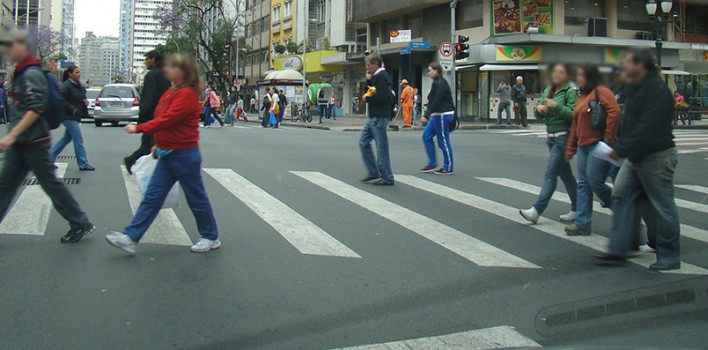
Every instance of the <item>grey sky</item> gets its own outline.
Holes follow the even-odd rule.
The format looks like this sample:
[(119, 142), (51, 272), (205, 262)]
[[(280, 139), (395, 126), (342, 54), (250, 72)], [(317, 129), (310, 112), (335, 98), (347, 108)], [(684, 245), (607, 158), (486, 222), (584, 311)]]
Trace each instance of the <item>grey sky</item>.
[(120, 0), (75, 0), (75, 14), (76, 38), (83, 38), (86, 31), (92, 31), (98, 36), (118, 36), (119, 32), (119, 14)]

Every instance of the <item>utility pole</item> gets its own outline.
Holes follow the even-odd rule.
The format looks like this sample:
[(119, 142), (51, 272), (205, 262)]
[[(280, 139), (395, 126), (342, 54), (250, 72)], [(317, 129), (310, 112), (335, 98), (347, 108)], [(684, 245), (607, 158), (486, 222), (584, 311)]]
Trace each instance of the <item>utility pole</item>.
[[(451, 20), (450, 39), (449, 43), (455, 43), (456, 35), (456, 8), (459, 0), (450, 0), (450, 16)], [(453, 53), (453, 58), (451, 67), (450, 80), (451, 87), (454, 103), (456, 107), (458, 103), (457, 85), (456, 78), (455, 60), (454, 57), (456, 53)]]

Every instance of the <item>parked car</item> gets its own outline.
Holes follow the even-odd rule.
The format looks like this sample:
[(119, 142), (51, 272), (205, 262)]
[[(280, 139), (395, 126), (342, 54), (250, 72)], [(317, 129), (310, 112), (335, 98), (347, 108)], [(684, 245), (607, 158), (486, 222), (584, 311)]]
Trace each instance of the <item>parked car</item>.
[(95, 101), (98, 96), (99, 96), (101, 89), (96, 89), (90, 88), (92, 89), (87, 89), (86, 95), (87, 99), (89, 102), (88, 108), (88, 112), (89, 118), (93, 119), (94, 117)]
[(130, 122), (137, 121), (139, 116), (139, 109), (141, 86), (130, 84), (108, 84), (102, 88), (94, 103), (94, 122), (97, 127), (102, 126), (104, 122), (109, 122), (115, 126), (122, 121), (128, 121)]

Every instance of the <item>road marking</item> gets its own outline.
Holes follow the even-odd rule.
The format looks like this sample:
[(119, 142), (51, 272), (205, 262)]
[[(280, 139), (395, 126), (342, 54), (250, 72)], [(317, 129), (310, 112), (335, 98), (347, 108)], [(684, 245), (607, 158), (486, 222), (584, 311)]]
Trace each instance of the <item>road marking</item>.
[[(598, 251), (604, 252), (608, 246), (609, 241), (606, 237), (595, 234), (590, 236), (571, 237), (566, 235), (564, 231), (565, 225), (557, 222), (541, 218), (538, 224), (531, 225), (519, 215), (518, 209), (474, 195), (408, 175), (397, 175), (397, 181), (419, 189), (428, 192), (444, 197), (517, 223), (524, 224), (533, 229), (544, 232), (556, 237), (573, 242)], [(693, 274), (708, 275), (708, 270), (682, 262), (682, 266), (680, 270), (669, 271), (672, 273)], [(637, 264), (646, 267), (655, 262), (654, 255), (644, 254), (629, 260), (629, 261)]]
[(673, 139), (675, 140), (673, 141), (708, 141), (708, 137), (700, 136), (684, 136), (682, 135), (681, 137)]
[[(21, 193), (8, 213), (0, 225), (0, 234), (44, 235), (45, 234), (50, 216), (53, 210), (53, 205), (51, 200), (48, 195), (44, 192), (40, 185), (33, 185), (31, 186), (25, 186)], [(68, 167), (68, 163), (56, 163), (57, 169), (55, 173), (58, 178), (63, 178)]]
[(708, 142), (687, 142), (689, 143), (683, 142), (678, 142), (677, 141), (676, 146), (680, 147), (689, 146), (701, 146), (708, 145)]
[(231, 193), (245, 204), (268, 224), (272, 227), (292, 245), (303, 254), (352, 258), (362, 258), (358, 254), (331, 236), (319, 227), (265, 191), (230, 169), (203, 169)]
[(682, 149), (678, 150), (678, 154), (686, 154), (701, 153), (708, 152), (708, 148), (702, 148), (698, 149)]
[(708, 187), (701, 186), (697, 185), (675, 185), (675, 187), (676, 187), (684, 189), (705, 194), (708, 194)]
[(547, 132), (525, 132), (523, 133), (516, 133), (510, 134), (513, 136), (542, 136), (547, 137)]
[[(532, 194), (536, 194), (540, 193), (541, 188), (533, 185), (505, 178), (483, 178), (481, 177), (477, 179), (497, 185), (525, 192)], [(697, 240), (708, 243), (708, 230), (706, 230), (689, 225), (681, 224), (681, 235)], [(570, 200), (567, 195), (567, 194), (557, 191), (552, 196), (552, 200), (570, 204)], [(594, 201), (593, 205), (594, 211), (612, 216), (612, 212), (610, 209), (602, 207), (600, 202)]]
[(508, 267), (519, 268), (540, 268), (540, 267), (520, 258), (425, 216), (376, 196), (318, 172), (308, 172), (290, 171), (294, 174), (355, 204), (387, 219), (447, 249), (480, 266)]
[[(148, 243), (168, 245), (187, 246), (191, 246), (192, 242), (188, 234), (173, 209), (162, 209), (155, 219), (146, 233), (143, 237), (140, 243)], [(121, 173), (123, 177), (129, 201), (133, 215), (136, 213), (142, 200), (142, 195), (136, 180), (134, 176), (130, 176), (126, 171), (124, 166), (120, 166)]]
[(520, 333), (510, 326), (499, 326), (490, 328), (473, 330), (431, 337), (422, 338), (393, 342), (360, 346), (345, 348), (347, 350), (397, 350), (426, 349), (499, 349), (522, 348), (538, 348), (542, 346), (536, 342)]

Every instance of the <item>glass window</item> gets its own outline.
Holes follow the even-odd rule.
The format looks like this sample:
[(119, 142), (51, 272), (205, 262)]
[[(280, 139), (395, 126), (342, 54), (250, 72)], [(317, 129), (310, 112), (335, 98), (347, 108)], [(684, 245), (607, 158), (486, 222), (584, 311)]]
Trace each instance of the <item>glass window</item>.
[(270, 15), (266, 15), (268, 16), (263, 17), (261, 24), (261, 33), (270, 31)]
[(273, 10), (273, 17), (272, 17), (274, 22), (279, 21), (280, 19), (280, 7), (275, 7)]
[[(565, 21), (566, 25), (573, 25), (580, 26), (585, 25), (587, 19), (591, 17), (605, 17), (604, 1), (600, 0), (565, 0)], [(644, 10), (643, 14), (647, 14)]]
[(480, 27), (483, 25), (483, 0), (468, 0), (460, 3), (457, 8), (456, 21), (456, 26), (458, 30), (461, 29)]
[[(642, 31), (652, 31), (652, 23), (646, 11), (646, 0), (620, 0), (618, 3), (618, 28), (622, 29)], [(661, 12), (660, 7), (657, 12)]]
[(292, 2), (288, 1), (289, 2), (285, 2), (283, 8), (283, 15), (284, 17), (288, 17), (292, 15)]
[(708, 15), (708, 7), (695, 4), (686, 4), (686, 24), (685, 26), (686, 34), (691, 34), (708, 35), (708, 22), (706, 19)]
[(125, 98), (130, 99), (135, 98), (134, 93), (132, 88), (127, 86), (108, 86), (103, 88), (101, 92), (100, 96), (104, 98)]

